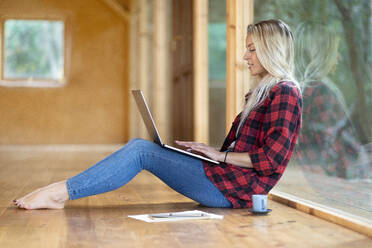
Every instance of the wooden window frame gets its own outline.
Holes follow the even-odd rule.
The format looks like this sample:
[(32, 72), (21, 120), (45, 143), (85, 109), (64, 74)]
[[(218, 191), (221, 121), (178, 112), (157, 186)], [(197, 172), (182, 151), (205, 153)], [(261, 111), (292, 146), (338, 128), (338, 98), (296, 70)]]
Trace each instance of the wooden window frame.
[(209, 86), (208, 63), (208, 0), (193, 0), (193, 70), (194, 72), (193, 77), (193, 89), (194, 107), (193, 111), (194, 115), (194, 140), (199, 142), (209, 144)]
[[(69, 76), (71, 47), (71, 38), (69, 34), (70, 26), (68, 18), (60, 16), (47, 16), (43, 17), (37, 16), (10, 15), (9, 15), (2, 15), (0, 18), (0, 49), (1, 47), (0, 56), (0, 86), (9, 87), (62, 87), (66, 85), (68, 81)], [(63, 75), (61, 80), (38, 78), (16, 78), (12, 79), (4, 78), (4, 74), (5, 58), (4, 54), (5, 30), (5, 20), (25, 20), (34, 21), (32, 20), (41, 21), (58, 21), (63, 22), (64, 26), (64, 49), (63, 53), (64, 57), (64, 64), (63, 66), (64, 70)]]
[(248, 69), (243, 59), (245, 48), (246, 29), (249, 24), (253, 23), (254, 0), (227, 0), (226, 3), (227, 16), (226, 25), (227, 42), (226, 55), (226, 109), (226, 134), (228, 132), (235, 117), (242, 109), (244, 105), (244, 96), (251, 86), (253, 82)]

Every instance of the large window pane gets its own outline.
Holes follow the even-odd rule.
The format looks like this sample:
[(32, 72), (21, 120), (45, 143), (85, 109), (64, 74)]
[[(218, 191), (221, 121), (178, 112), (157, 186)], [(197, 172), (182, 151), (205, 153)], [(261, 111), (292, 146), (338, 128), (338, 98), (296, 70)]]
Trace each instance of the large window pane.
[(4, 78), (10, 79), (21, 78), (35, 78), (59, 80), (63, 78), (64, 56), (64, 25), (62, 21), (19, 20), (7, 20), (4, 25), (5, 33), (5, 39), (4, 43), (5, 51), (5, 55)]
[(226, 103), (226, 0), (217, 0), (215, 1), (209, 1), (209, 21), (208, 25), (209, 37), (209, 110), (210, 108), (209, 117), (210, 122), (209, 135), (210, 145), (216, 147), (220, 148), (225, 137)]
[(295, 51), (296, 77), (302, 87), (303, 93), (303, 122), (302, 131), (291, 162), (277, 188), (282, 191), (288, 193), (361, 216), (367, 220), (372, 220), (372, 170), (371, 166), (372, 130), (371, 50), (371, 0), (332, 0), (306, 0), (302, 1), (288, 0), (268, 0), (264, 1), (255, 1), (255, 22), (266, 19), (277, 18), (281, 19), (291, 26), (295, 39)]

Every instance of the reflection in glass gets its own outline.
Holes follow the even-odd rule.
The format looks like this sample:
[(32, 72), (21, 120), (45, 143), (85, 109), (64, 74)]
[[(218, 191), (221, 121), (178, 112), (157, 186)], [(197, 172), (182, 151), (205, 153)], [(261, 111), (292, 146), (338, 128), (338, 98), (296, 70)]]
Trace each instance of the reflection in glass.
[(363, 147), (358, 140), (357, 134), (349, 118), (342, 92), (338, 88), (336, 85), (328, 76), (337, 67), (338, 53), (338, 49), (340, 37), (330, 26), (315, 22), (305, 22), (299, 24), (294, 33), (296, 41), (295, 45), (296, 57), (296, 77), (302, 87), (303, 99), (303, 123), (294, 158), (298, 165), (303, 165), (305, 169), (317, 173), (344, 178), (368, 178), (368, 160)]

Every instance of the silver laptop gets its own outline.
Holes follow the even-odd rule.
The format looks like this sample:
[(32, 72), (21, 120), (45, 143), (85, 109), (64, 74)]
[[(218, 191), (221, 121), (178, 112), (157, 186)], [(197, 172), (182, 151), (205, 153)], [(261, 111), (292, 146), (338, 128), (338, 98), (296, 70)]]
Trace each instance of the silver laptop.
[(199, 159), (217, 164), (219, 164), (219, 162), (200, 155), (195, 154), (167, 145), (162, 142), (159, 134), (156, 127), (150, 111), (141, 90), (132, 90), (132, 93), (135, 99), (138, 108), (140, 112), (146, 127), (149, 133), (150, 137), (152, 137), (154, 142), (165, 148), (185, 154)]

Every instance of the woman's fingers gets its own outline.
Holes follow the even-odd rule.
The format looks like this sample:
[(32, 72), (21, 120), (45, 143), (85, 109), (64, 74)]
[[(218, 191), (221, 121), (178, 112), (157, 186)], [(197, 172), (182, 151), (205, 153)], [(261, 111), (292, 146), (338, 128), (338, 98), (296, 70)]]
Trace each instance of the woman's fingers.
[(184, 142), (176, 141), (175, 142), (175, 143), (182, 146), (186, 146), (187, 148), (187, 146)]
[(186, 141), (177, 141), (176, 139), (175, 143), (179, 145), (183, 146), (187, 148), (186, 151), (191, 152), (192, 150), (203, 153), (204, 154), (208, 156), (212, 154), (217, 150), (213, 148), (202, 143)]
[(183, 145), (185, 145), (191, 142), (181, 141), (177, 141), (176, 139), (175, 143)]
[(199, 145), (202, 143), (193, 142), (185, 141), (178, 141), (176, 140), (175, 142), (176, 144), (188, 147)]
[(203, 153), (208, 152), (208, 149), (202, 146), (191, 146), (191, 150), (192, 149)]

